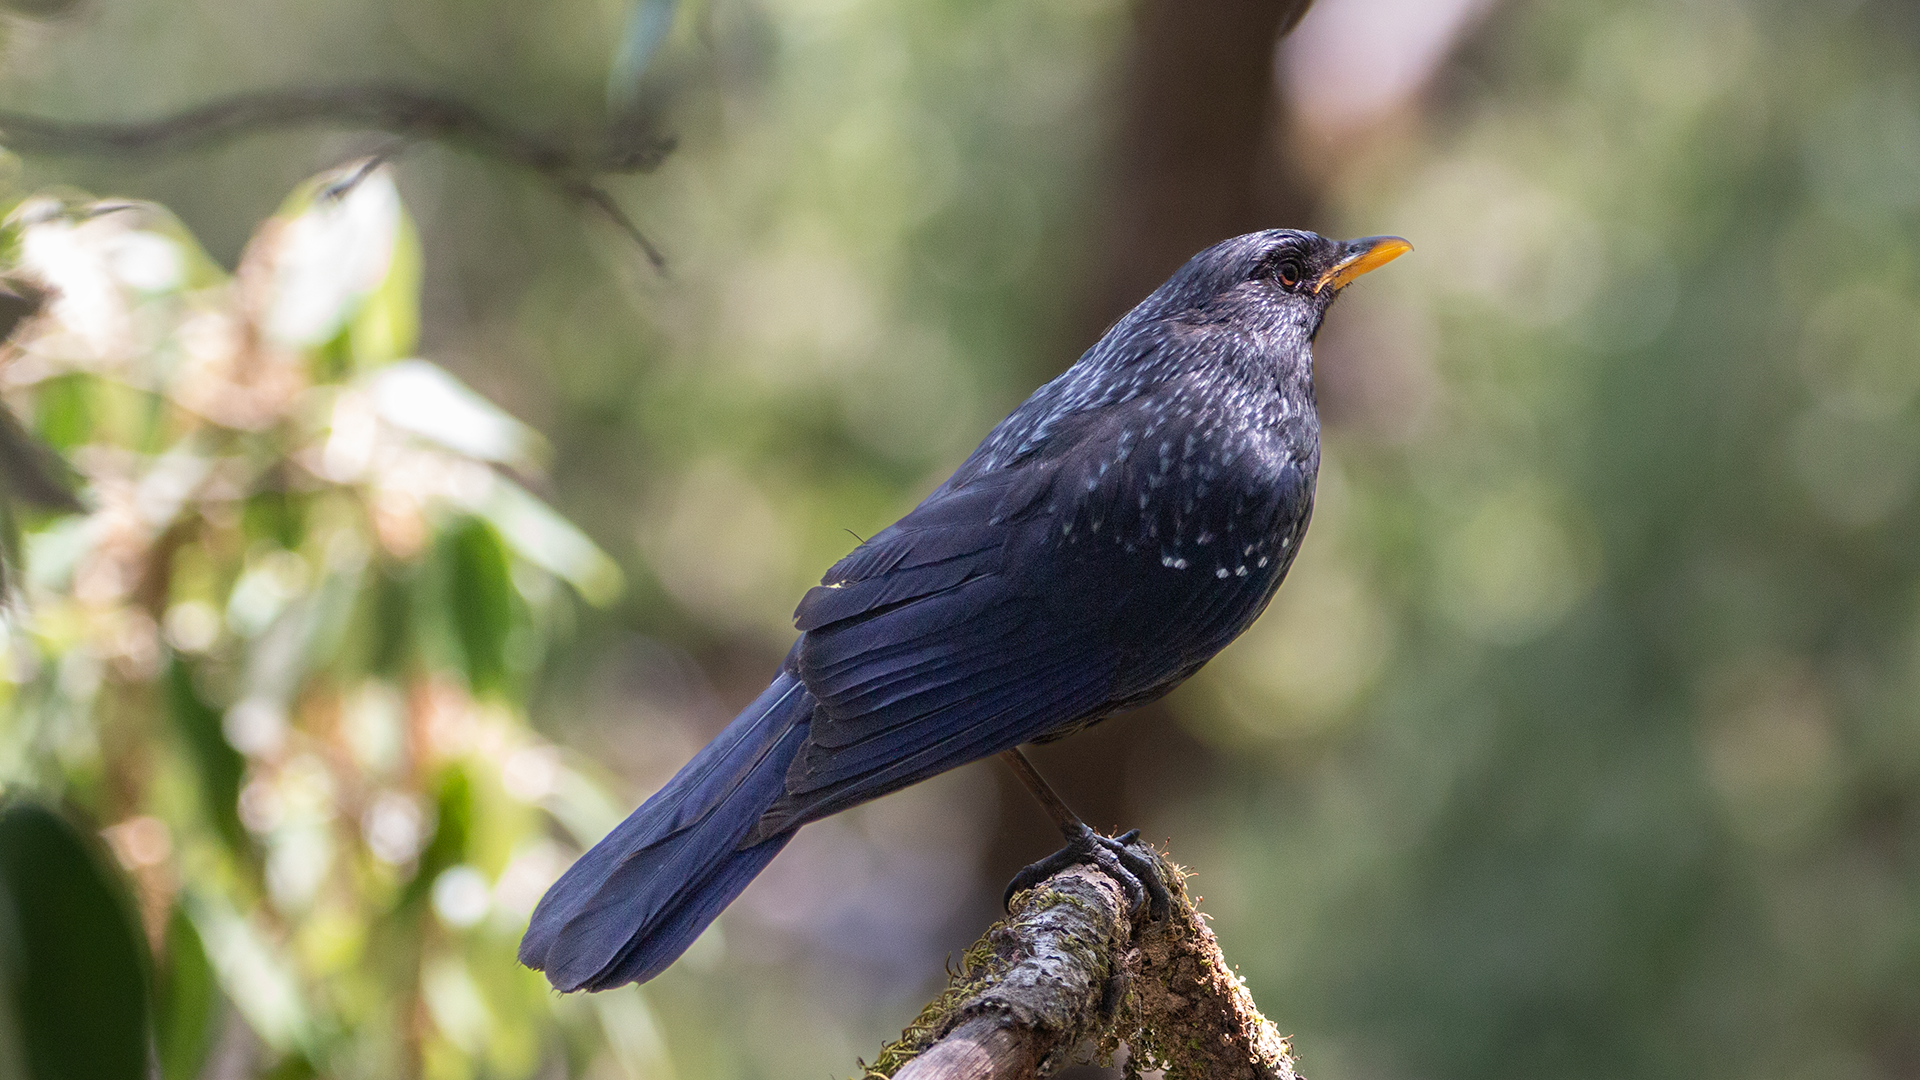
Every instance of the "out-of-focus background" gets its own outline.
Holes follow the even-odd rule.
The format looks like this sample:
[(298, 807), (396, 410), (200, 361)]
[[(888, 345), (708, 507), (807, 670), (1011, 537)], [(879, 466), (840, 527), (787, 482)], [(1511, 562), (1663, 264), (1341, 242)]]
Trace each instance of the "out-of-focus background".
[[(1175, 696), (1037, 755), (1096, 825), (1140, 827), (1192, 867), (1227, 954), (1316, 1078), (1920, 1078), (1920, 11), (1904, 0), (1323, 0), (1281, 41), (1282, 5), (1238, 0), (642, 0), (8, 1), (0, 57), (0, 109), (68, 120), (146, 120), (246, 90), (387, 82), (454, 96), (519, 129), (585, 145), (614, 118), (679, 140), (657, 171), (601, 181), (668, 258), (662, 274), (606, 216), (486, 153), (418, 143), (341, 194), (338, 171), (393, 139), (311, 127), (160, 154), (3, 157), (9, 272), (59, 290), (0, 367), (6, 404), (79, 480), (84, 514), (39, 508), (16, 478), (6, 517), (9, 583), (0, 724), (0, 1076), (108, 1076), (151, 1053), (164, 1077), (738, 1078), (849, 1075), (939, 987), (944, 962), (994, 916), (1006, 876), (1055, 845), (1043, 818), (987, 763), (807, 828), (705, 940), (648, 987), (561, 1000), (511, 958), (533, 900), (573, 854), (640, 800), (763, 686), (791, 639), (791, 605), (829, 563), (916, 502), (1006, 412), (1196, 249), (1253, 227), (1406, 235), (1417, 252), (1357, 285), (1332, 313), (1317, 354), (1325, 452), (1316, 522), (1290, 579), (1262, 622)], [(144, 1014), (155, 1036), (129, 1044), (108, 1021)]]

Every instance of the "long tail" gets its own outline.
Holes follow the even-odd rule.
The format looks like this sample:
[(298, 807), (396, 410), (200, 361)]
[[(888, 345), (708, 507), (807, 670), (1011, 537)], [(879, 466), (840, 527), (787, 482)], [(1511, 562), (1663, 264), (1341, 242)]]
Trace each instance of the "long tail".
[(650, 979), (664, 970), (781, 850), (792, 835), (790, 831), (743, 849), (739, 846), (765, 810), (783, 793), (786, 771), (806, 734), (815, 702), (795, 676), (784, 670), (769, 688), (664, 786), (583, 856), (548, 891), (535, 910), (518, 954), (522, 964), (544, 972), (559, 991), (597, 990)]

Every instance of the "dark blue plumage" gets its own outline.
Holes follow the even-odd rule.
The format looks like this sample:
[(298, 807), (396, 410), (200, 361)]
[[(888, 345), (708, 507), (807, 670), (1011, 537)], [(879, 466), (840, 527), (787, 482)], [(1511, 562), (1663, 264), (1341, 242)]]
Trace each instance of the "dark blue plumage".
[(1408, 249), (1393, 237), (1341, 243), (1307, 233), (1277, 230), (1237, 237), (1202, 252), (1111, 329), (1077, 363), (998, 425), (965, 464), (914, 510), (845, 557), (801, 601), (794, 621), (802, 633), (772, 686), (674, 778), (580, 860), (552, 888), (536, 910), (519, 955), (563, 990), (604, 988), (657, 975), (731, 901), (801, 825), (1020, 743), (1056, 738), (1173, 689), (1246, 628), (1267, 604), (1293, 559), (1310, 514), (1319, 454), (1310, 347), (1327, 307), (1346, 282)]

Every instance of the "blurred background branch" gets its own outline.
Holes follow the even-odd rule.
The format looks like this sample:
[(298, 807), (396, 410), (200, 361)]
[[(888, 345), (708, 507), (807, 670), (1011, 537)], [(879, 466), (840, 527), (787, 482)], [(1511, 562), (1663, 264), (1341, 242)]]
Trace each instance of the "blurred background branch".
[(308, 126), (318, 126), (382, 132), (401, 141), (384, 155), (389, 157), (415, 142), (437, 142), (539, 174), (562, 193), (601, 212), (639, 245), (656, 268), (665, 268), (665, 258), (594, 178), (604, 174), (644, 173), (656, 169), (673, 148), (673, 138), (644, 131), (631, 123), (613, 125), (600, 144), (582, 150), (542, 133), (519, 130), (500, 123), (469, 102), (440, 93), (401, 86), (377, 85), (302, 87), (244, 93), (152, 120), (121, 122), (75, 122), (0, 110), (0, 139), (15, 153), (51, 156), (84, 155), (138, 155), (177, 153), (237, 138)]

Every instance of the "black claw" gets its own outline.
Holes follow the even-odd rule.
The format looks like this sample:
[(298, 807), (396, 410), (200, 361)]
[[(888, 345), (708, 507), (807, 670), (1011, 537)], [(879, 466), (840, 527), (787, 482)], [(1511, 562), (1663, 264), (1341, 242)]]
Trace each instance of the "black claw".
[[(1130, 871), (1136, 883), (1144, 888), (1148, 916), (1151, 921), (1160, 921), (1171, 914), (1172, 897), (1164, 879), (1160, 858), (1150, 847), (1127, 839), (1115, 849), (1116, 858)], [(1134, 830), (1126, 836), (1137, 838), (1139, 830)], [(1117, 843), (1124, 838), (1115, 838)]]
[(1067, 846), (1018, 872), (1010, 882), (1003, 898), (1003, 906), (1008, 905), (1015, 894), (1034, 887), (1060, 871), (1075, 865), (1094, 865), (1118, 882), (1126, 893), (1131, 911), (1137, 915), (1144, 907), (1150, 919), (1160, 920), (1171, 912), (1171, 896), (1163, 878), (1157, 854), (1139, 841), (1139, 830), (1131, 830), (1116, 837), (1104, 836), (1083, 827), (1081, 833), (1070, 838)]

